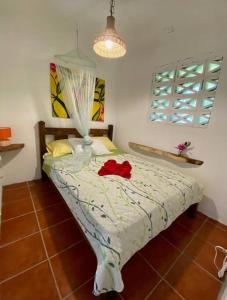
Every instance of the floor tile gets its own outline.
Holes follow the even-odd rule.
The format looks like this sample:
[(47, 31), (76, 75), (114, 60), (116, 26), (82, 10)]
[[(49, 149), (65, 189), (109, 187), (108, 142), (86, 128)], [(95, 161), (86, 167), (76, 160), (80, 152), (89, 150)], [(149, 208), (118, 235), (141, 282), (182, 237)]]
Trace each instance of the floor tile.
[(84, 241), (60, 254), (56, 256), (51, 259), (51, 263), (56, 277), (57, 282), (61, 292), (62, 296), (65, 296), (71, 292), (91, 278), (95, 274), (97, 262), (96, 264), (96, 258), (92, 250), (85, 240)]
[(217, 227), (223, 230), (227, 231), (227, 226), (226, 225), (221, 223), (217, 223)]
[(52, 181), (48, 178), (44, 178), (46, 179), (37, 179), (30, 181), (28, 181), (28, 185), (31, 187), (38, 186), (43, 186), (48, 185), (52, 186), (53, 185)]
[(186, 227), (186, 229), (194, 232), (198, 230), (206, 219), (208, 218), (203, 214), (199, 212), (197, 212), (195, 216), (196, 217), (191, 217), (186, 214), (188, 213), (185, 213), (179, 216), (176, 221)]
[(16, 203), (12, 202), (5, 204), (2, 205), (2, 220), (6, 220), (12, 218), (34, 211), (31, 199), (28, 198), (26, 199), (16, 201)]
[(64, 202), (64, 200), (58, 192), (54, 191), (50, 191), (40, 195), (31, 196), (33, 197), (33, 199), (36, 210), (42, 210), (47, 208), (50, 206), (54, 205), (58, 203)]
[(57, 290), (56, 290), (54, 282), (48, 263), (44, 262), (38, 266), (12, 279), (0, 285), (0, 299), (5, 300), (58, 300)]
[(18, 189), (27, 187), (27, 182), (19, 182), (21, 183), (17, 183), (3, 186), (3, 191), (6, 191), (14, 189)]
[(30, 195), (29, 191), (27, 187), (22, 187), (24, 188), (15, 189), (3, 190), (3, 196), (2, 198), (3, 204), (7, 204), (16, 201), (26, 199), (30, 199)]
[(183, 255), (178, 261), (174, 267), (167, 276), (166, 278), (169, 283), (184, 297), (188, 300), (199, 300), (203, 299), (210, 300), (215, 300), (219, 292), (221, 285), (222, 284), (215, 279), (205, 271), (200, 268), (190, 259)]
[(212, 223), (218, 227), (219, 228), (223, 230), (227, 231), (227, 225), (221, 223), (213, 219), (209, 218), (208, 217), (208, 221)]
[(219, 227), (218, 226), (217, 224), (210, 221), (207, 221), (198, 232), (198, 237), (202, 239), (203, 241), (207, 241), (211, 242), (214, 246), (219, 245), (227, 249), (227, 232)]
[(165, 240), (164, 240), (160, 235), (150, 241), (140, 252), (141, 255), (145, 257), (148, 262), (162, 275), (167, 271), (180, 253), (181, 252)]
[(64, 203), (60, 204), (58, 204), (54, 206), (52, 206), (44, 210), (38, 211), (37, 213), (40, 225), (42, 229), (46, 228), (53, 225), (57, 223), (65, 220), (72, 217), (72, 215), (69, 210), (66, 204)]
[(48, 194), (52, 192), (54, 193), (54, 192), (58, 193), (57, 189), (53, 186), (45, 185), (47, 186), (37, 186), (31, 187), (29, 188), (33, 197), (35, 196), (40, 197), (45, 197), (47, 193)]
[[(94, 278), (74, 292), (73, 294), (66, 298), (66, 300), (100, 300), (105, 299), (104, 296), (105, 295), (100, 296), (95, 296), (92, 294), (94, 282)], [(106, 299), (111, 300), (120, 300), (122, 299), (118, 293), (114, 292), (106, 294), (105, 294)]]
[[(199, 264), (208, 271), (218, 278), (217, 273), (218, 272), (214, 264), (215, 248), (210, 244), (204, 241), (203, 241), (199, 238), (195, 238), (189, 246), (185, 251), (185, 254), (189, 255), (192, 258)], [(217, 259), (217, 264), (220, 268), (221, 267), (225, 256), (223, 252), (218, 252)]]
[(4, 247), (0, 248), (0, 260), (1, 264), (0, 273), (0, 281), (1, 281), (24, 270), (25, 269), (30, 267), (46, 259), (46, 256), (44, 251), (43, 244), (41, 238), (40, 233), (35, 234), (35, 235), (28, 237)]
[(56, 189), (54, 185), (51, 181), (47, 180), (46, 181), (42, 182), (44, 181), (39, 182), (41, 181), (30, 183), (29, 184), (29, 190), (31, 191), (32, 195), (42, 195), (44, 193), (52, 191), (56, 191)]
[[(3, 191), (4, 195), (3, 218), (15, 218), (2, 223), (2, 238), (0, 252), (0, 281), (15, 276), (0, 285), (0, 299), (7, 300), (53, 300), (58, 299), (56, 288), (47, 261), (40, 234), (35, 232), (38, 228), (28, 190), (32, 193), (33, 200), (38, 214), (45, 242), (49, 255), (58, 254), (51, 258), (51, 263), (62, 295), (67, 297), (67, 300), (82, 300), (103, 299), (103, 296), (95, 297), (92, 293), (96, 268), (96, 257), (85, 240), (75, 245), (71, 246), (83, 237), (78, 228), (64, 201), (50, 180), (37, 180), (27, 183), (21, 183), (4, 187)], [(117, 300), (123, 299), (128, 300), (143, 300), (152, 291), (148, 300), (181, 300), (180, 294), (187, 300), (215, 299), (221, 286), (220, 282), (213, 277), (218, 274), (213, 263), (214, 253), (214, 245), (221, 245), (227, 248), (227, 241), (226, 237), (227, 227), (209, 218), (198, 212), (195, 218), (191, 218), (184, 214), (177, 219), (172, 226), (155, 238), (130, 260), (123, 268), (122, 272), (125, 288), (121, 295), (116, 293), (108, 294), (108, 299)], [(163, 280), (156, 286), (161, 278), (149, 265), (163, 276), (184, 248), (185, 252), (176, 263), (166, 277), (168, 284)], [(221, 264), (223, 257), (222, 253), (218, 254), (218, 263)], [(32, 268), (19, 275), (17, 274), (27, 268)], [(191, 241), (194, 233), (199, 234)], [(7, 247), (2, 243), (10, 243)], [(32, 267), (39, 262), (38, 266)]]
[(162, 281), (155, 289), (151, 295), (146, 299), (148, 300), (182, 300), (183, 298), (178, 295), (166, 282)]
[(61, 251), (84, 238), (78, 227), (75, 223), (73, 219), (72, 219), (65, 222), (50, 228), (46, 229), (42, 232), (49, 256), (51, 256)]
[(154, 287), (158, 282), (160, 278), (144, 261), (140, 256), (136, 254), (128, 262), (122, 269), (122, 274), (124, 285), (124, 289), (121, 294), (125, 300), (135, 300), (144, 299), (148, 294)]
[(16, 218), (3, 222), (1, 226), (1, 234), (0, 245), (2, 245), (16, 240), (36, 232), (39, 230), (35, 214), (33, 213), (32, 213), (27, 215)]
[(163, 236), (176, 247), (181, 250), (183, 250), (190, 241), (192, 238), (194, 233), (188, 230), (176, 222), (174, 222), (170, 227), (161, 233), (162, 237)]

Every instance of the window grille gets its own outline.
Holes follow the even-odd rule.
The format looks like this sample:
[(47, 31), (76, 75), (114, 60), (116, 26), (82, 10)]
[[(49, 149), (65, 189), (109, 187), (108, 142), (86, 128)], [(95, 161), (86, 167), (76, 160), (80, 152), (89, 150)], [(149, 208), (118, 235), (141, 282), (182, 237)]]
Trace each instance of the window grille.
[(165, 69), (153, 74), (152, 85), (152, 101), (149, 115), (149, 119), (153, 122), (203, 127), (209, 124), (211, 113), (215, 100), (215, 95), (218, 85), (223, 57), (219, 58), (207, 59), (198, 63), (190, 63), (179, 64), (172, 68), (165, 67)]

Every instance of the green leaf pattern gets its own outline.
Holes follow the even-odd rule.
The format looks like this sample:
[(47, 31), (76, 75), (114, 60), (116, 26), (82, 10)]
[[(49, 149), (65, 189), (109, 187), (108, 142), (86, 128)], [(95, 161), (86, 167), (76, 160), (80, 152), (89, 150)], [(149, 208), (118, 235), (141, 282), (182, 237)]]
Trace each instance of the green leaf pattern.
[[(86, 236), (96, 254), (98, 262), (95, 279), (94, 290), (95, 295), (114, 290), (119, 292), (123, 290), (123, 283), (121, 275), (121, 269), (130, 257), (168, 226), (191, 205), (201, 200), (203, 189), (193, 178), (174, 170), (160, 166), (151, 162), (129, 154), (121, 154), (116, 156), (104, 157), (94, 157), (88, 165), (78, 172), (75, 172), (73, 166), (74, 162), (72, 154), (55, 160), (52, 165), (50, 175)], [(103, 176), (98, 176), (97, 172), (107, 159), (115, 159), (119, 163), (128, 160), (132, 166), (132, 176), (130, 180), (115, 175)]]

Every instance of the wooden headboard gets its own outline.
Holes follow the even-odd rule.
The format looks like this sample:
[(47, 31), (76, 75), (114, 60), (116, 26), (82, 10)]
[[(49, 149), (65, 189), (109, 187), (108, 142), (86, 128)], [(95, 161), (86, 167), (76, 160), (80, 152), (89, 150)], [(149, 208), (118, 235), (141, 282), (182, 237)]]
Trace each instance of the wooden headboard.
[[(39, 132), (40, 152), (40, 158), (41, 166), (42, 168), (43, 160), (43, 155), (47, 152), (46, 149), (46, 135), (53, 135), (55, 140), (63, 139), (67, 139), (69, 135), (73, 135), (76, 137), (81, 137), (81, 136), (78, 131), (74, 128), (62, 128), (46, 127), (45, 122), (43, 121), (39, 121), (38, 124)], [(113, 125), (108, 125), (108, 128), (104, 129), (91, 129), (90, 131), (90, 135), (93, 136), (107, 136), (112, 142), (113, 134)]]

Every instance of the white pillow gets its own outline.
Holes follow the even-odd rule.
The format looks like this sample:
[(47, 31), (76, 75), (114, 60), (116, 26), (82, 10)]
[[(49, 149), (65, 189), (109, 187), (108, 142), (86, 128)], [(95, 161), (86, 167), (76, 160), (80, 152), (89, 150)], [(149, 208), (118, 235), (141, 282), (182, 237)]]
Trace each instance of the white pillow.
[(77, 154), (83, 151), (82, 149), (83, 145), (83, 138), (69, 138), (68, 140), (72, 148), (72, 150), (73, 154)]
[(91, 147), (93, 151), (94, 156), (95, 155), (98, 155), (111, 154), (111, 151), (108, 150), (106, 146), (105, 146), (101, 140), (96, 139), (92, 139), (93, 141), (92, 145), (91, 143)]

